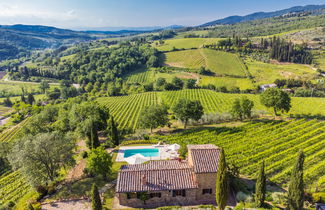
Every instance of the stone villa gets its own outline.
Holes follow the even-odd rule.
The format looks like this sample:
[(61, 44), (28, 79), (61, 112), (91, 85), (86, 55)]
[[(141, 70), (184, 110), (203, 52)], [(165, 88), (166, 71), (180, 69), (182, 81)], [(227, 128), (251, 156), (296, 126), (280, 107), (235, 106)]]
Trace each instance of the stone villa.
[(151, 206), (185, 205), (208, 204), (215, 204), (215, 185), (220, 151), (218, 147), (213, 145), (208, 144), (206, 145), (188, 145), (188, 156), (187, 160), (169, 160), (151, 161), (145, 164), (123, 165), (119, 171), (116, 188), (117, 198), (120, 205), (132, 207), (143, 207), (145, 202), (140, 199), (145, 192), (147, 198), (144, 205)]

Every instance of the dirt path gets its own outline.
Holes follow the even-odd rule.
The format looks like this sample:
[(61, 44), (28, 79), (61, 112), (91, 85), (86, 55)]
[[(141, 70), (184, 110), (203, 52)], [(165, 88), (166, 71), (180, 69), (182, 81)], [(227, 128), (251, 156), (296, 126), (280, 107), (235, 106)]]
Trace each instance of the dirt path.
[(44, 204), (42, 206), (42, 210), (56, 210), (60, 209), (65, 210), (91, 210), (91, 204), (89, 201), (85, 200), (72, 200), (68, 201), (61, 201)]

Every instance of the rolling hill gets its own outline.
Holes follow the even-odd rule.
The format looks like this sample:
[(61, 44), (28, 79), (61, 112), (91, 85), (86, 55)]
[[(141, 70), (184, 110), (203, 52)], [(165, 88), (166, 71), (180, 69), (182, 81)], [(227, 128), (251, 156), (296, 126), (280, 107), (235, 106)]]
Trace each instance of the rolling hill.
[(292, 13), (296, 13), (309, 12), (315, 14), (325, 13), (325, 5), (307, 5), (305, 6), (297, 6), (286, 9), (276, 11), (272, 12), (258, 12), (244, 16), (231, 16), (221, 19), (202, 24), (200, 27), (204, 27), (217, 25), (234, 24), (238, 23), (243, 22), (261, 19), (275, 17)]

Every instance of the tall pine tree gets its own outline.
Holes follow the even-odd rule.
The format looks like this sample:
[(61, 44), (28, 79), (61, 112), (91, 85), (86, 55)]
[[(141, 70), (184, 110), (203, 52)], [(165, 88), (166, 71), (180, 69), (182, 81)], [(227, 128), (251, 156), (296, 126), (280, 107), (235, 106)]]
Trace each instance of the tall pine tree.
[(92, 206), (92, 210), (102, 210), (102, 206), (100, 197), (98, 189), (96, 184), (94, 184), (92, 185), (91, 194)]
[(290, 210), (299, 210), (303, 209), (304, 199), (304, 189), (303, 174), (304, 154), (301, 150), (298, 155), (297, 159), (292, 172), (289, 184), (288, 195), (288, 206)]
[(259, 173), (257, 178), (256, 183), (255, 199), (257, 207), (262, 207), (264, 205), (266, 190), (266, 179), (264, 167), (264, 160), (261, 164)]
[(224, 151), (222, 148), (220, 151), (220, 155), (218, 167), (216, 183), (216, 202), (220, 210), (226, 209), (225, 208), (227, 204), (228, 192), (227, 167)]
[(108, 127), (108, 133), (111, 139), (115, 146), (118, 146), (120, 142), (119, 140), (119, 136), (117, 126), (114, 120), (113, 116), (111, 116), (110, 120), (109, 118)]

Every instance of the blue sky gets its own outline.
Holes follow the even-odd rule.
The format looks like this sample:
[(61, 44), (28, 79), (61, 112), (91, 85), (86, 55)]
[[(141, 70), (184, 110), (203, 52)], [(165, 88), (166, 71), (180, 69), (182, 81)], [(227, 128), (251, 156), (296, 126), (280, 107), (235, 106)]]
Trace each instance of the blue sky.
[(66, 28), (101, 27), (111, 27), (124, 26), (128, 27), (151, 26), (157, 26), (180, 25), (191, 26), (200, 24), (231, 15), (244, 15), (255, 12), (262, 11), (273, 11), (299, 5), (316, 4), (325, 4), (325, 0), (0, 0), (0, 24), (35, 24), (48, 25)]

